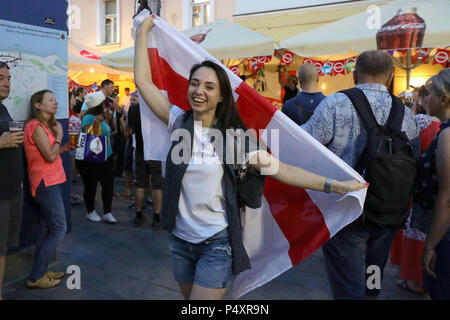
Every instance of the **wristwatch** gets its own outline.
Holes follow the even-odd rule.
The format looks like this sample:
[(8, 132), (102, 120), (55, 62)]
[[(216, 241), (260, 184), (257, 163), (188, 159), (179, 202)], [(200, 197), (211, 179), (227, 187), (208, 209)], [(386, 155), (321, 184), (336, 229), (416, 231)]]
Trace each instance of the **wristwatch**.
[(330, 193), (331, 189), (331, 185), (333, 180), (330, 178), (326, 178), (326, 181), (324, 187), (324, 192), (329, 193)]

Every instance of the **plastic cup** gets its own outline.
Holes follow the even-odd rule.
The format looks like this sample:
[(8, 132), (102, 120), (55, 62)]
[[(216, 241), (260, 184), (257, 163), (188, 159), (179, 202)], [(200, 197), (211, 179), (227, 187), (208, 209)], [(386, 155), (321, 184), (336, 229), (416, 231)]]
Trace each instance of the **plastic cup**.
[(69, 141), (70, 145), (75, 146), (79, 145), (78, 144), (78, 141), (79, 133), (77, 132), (69, 132)]
[(10, 121), (8, 122), (9, 126), (9, 132), (12, 133), (23, 131), (24, 127), (24, 122), (22, 121)]

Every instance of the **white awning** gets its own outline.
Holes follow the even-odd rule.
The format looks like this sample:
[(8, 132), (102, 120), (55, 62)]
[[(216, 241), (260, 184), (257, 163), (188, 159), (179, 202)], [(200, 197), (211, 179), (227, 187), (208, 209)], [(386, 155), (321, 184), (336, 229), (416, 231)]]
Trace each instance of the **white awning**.
[[(208, 24), (182, 31), (187, 37), (200, 41), (198, 44), (219, 60), (226, 59), (260, 56), (272, 56), (275, 48), (275, 41), (271, 38), (263, 35), (227, 20), (221, 19)], [(134, 47), (130, 47), (125, 49), (101, 56), (101, 63), (106, 66), (116, 69), (126, 71), (133, 71)]]
[(101, 56), (105, 55), (105, 53), (101, 51), (70, 40), (68, 42), (68, 64), (69, 70), (75, 71), (88, 72), (92, 72), (104, 74), (108, 73), (117, 74), (125, 74), (101, 64)]

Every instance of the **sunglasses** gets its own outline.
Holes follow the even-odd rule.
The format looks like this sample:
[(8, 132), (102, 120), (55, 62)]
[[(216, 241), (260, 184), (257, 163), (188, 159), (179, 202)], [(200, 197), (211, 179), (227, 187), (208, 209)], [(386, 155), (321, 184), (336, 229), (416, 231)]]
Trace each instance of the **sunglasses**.
[(4, 68), (5, 66), (9, 71), (9, 67), (7, 63), (2, 61), (0, 61), (0, 68)]

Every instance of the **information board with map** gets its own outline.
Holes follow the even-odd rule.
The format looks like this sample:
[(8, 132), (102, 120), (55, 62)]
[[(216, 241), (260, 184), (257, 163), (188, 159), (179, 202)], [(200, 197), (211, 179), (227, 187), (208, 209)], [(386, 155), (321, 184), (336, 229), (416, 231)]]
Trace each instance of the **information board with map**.
[(8, 21), (0, 19), (0, 60), (9, 64), (11, 78), (11, 88), (9, 97), (3, 101), (13, 119), (18, 120), (27, 120), (30, 113), (30, 107), (29, 102), (32, 94), (43, 89), (49, 89), (54, 93), (58, 103), (58, 113), (54, 116), (58, 119), (68, 119), (68, 98), (67, 71), (68, 67), (67, 46), (67, 33), (64, 31)]

